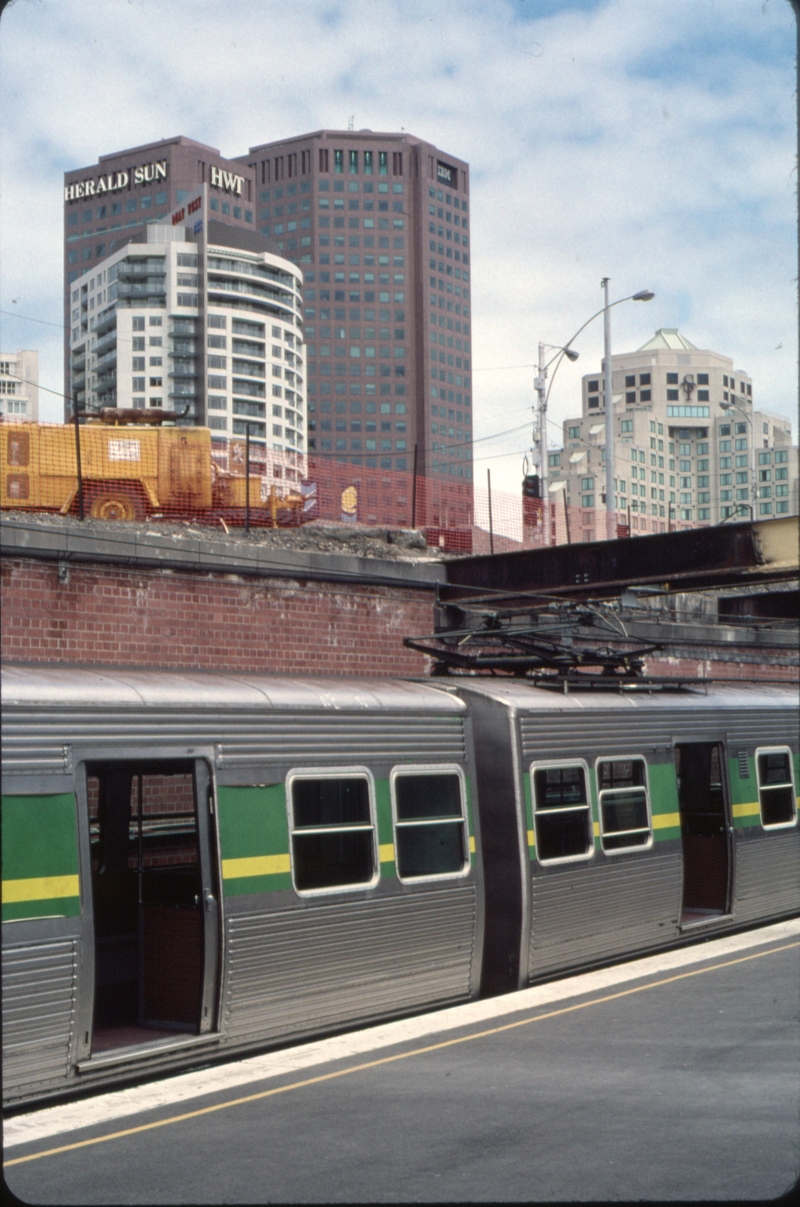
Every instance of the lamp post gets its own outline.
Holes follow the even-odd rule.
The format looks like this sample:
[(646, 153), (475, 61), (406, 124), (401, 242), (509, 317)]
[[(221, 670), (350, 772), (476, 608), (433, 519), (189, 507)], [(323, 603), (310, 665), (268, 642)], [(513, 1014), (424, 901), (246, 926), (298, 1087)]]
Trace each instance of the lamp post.
[[(601, 283), (605, 292), (605, 305), (583, 323), (563, 347), (539, 344), (539, 357), (537, 373), (534, 383), (538, 398), (542, 494), (544, 498), (544, 514), (543, 533), (545, 544), (549, 543), (549, 516), (547, 492), (547, 463), (546, 414), (549, 395), (557, 370), (564, 356), (573, 361), (578, 360), (578, 354), (570, 346), (581, 332), (602, 313), (604, 317), (604, 343), (606, 406), (606, 479), (607, 533), (610, 539), (615, 538), (614, 509), (613, 402), (611, 394), (610, 308), (630, 300), (651, 301), (655, 295), (651, 290), (643, 290), (613, 302), (608, 302), (608, 278), (603, 278)], [(549, 386), (545, 389), (547, 369), (554, 359), (558, 361), (551, 377)], [(544, 349), (557, 347), (556, 356), (544, 363)]]
[[(539, 343), (537, 376), (533, 382), (538, 396), (539, 435), (538, 439), (540, 455), (540, 493), (543, 501), (542, 518), (542, 528), (543, 544), (547, 547), (550, 543), (550, 522), (548, 488), (548, 465), (546, 419), (549, 388), (545, 389), (548, 367), (554, 360), (558, 361), (552, 375), (550, 386), (564, 355), (573, 362), (578, 359), (579, 354), (568, 346), (562, 347)], [(556, 348), (556, 355), (545, 363), (545, 348)]]
[[(718, 405), (728, 415), (734, 411), (739, 411), (744, 417), (750, 427), (749, 446), (750, 487), (751, 497), (749, 505), (751, 520), (755, 520), (755, 504), (757, 496), (757, 482), (755, 448), (755, 430), (751, 414), (737, 404), (729, 402), (722, 402)], [(734, 511), (740, 510), (738, 502)]]

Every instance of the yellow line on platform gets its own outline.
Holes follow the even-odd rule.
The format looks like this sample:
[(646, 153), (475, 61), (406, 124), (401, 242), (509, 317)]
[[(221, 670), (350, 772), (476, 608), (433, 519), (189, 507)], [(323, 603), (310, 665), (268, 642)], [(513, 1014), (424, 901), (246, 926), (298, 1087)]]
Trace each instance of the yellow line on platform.
[(145, 1132), (292, 1091), (372, 1069), (380, 1066), (502, 1033), (537, 1022), (557, 1017), (714, 971), (799, 947), (800, 941), (795, 942), (679, 974), (657, 981), (498, 1026), (353, 1066), (194, 1110), (88, 1139), (44, 1150), (4, 1162), (6, 1168), (20, 1164)]

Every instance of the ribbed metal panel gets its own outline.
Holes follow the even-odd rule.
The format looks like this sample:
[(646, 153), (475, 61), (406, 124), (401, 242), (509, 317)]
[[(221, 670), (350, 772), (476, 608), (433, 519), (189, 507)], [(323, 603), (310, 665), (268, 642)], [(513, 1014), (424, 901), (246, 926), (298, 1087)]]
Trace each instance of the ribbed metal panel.
[(775, 832), (745, 839), (736, 843), (735, 916), (737, 922), (780, 913), (800, 910), (800, 831)]
[(270, 761), (297, 762), (332, 759), (353, 761), (379, 758), (380, 762), (421, 757), (462, 761), (466, 758), (462, 715), (443, 717), (421, 711), (416, 715), (325, 713), (300, 712), (295, 714), (227, 710), (216, 713), (188, 708), (179, 709), (151, 709), (61, 710), (6, 708), (3, 729), (3, 762), (6, 773), (65, 769), (64, 744), (108, 748), (109, 752), (120, 746), (166, 744), (182, 746), (217, 745), (220, 764)]
[(236, 1042), (246, 1037), (268, 1039), (311, 1032), (315, 1030), (468, 996), (476, 925), (475, 885), (469, 883), (405, 896), (344, 903), (328, 899), (304, 908), (232, 918), (228, 921), (225, 1026), (228, 1040)]
[(560, 873), (532, 876), (532, 926), (529, 953), (529, 975), (534, 978), (546, 971), (571, 966), (583, 960), (603, 958), (661, 942), (677, 934), (677, 917), (681, 888), (681, 860), (678, 851), (672, 854), (650, 856), (623, 862), (609, 861), (579, 868), (565, 866)]
[(22, 1088), (57, 1083), (67, 1077), (70, 1044), (74, 1020), (77, 971), (76, 941), (68, 940), (4, 949), (2, 969), (3, 999), (3, 1091), (6, 1102), (18, 1097)]
[(681, 708), (648, 710), (641, 707), (623, 714), (618, 711), (587, 710), (583, 713), (546, 711), (519, 714), (523, 759), (554, 758), (588, 749), (610, 754), (631, 752), (670, 744), (673, 738), (677, 741), (699, 740), (707, 733), (727, 733), (731, 740), (761, 744), (784, 743), (793, 738), (796, 728), (796, 714), (793, 709), (703, 708), (700, 713), (692, 707), (692, 700), (686, 700)]

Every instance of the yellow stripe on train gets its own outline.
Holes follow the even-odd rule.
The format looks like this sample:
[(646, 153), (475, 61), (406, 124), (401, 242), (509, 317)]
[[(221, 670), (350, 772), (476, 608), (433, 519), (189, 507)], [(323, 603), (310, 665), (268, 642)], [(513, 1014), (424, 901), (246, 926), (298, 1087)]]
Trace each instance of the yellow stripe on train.
[(60, 899), (80, 896), (79, 877), (75, 875), (50, 877), (28, 878), (12, 880), (4, 880), (2, 884), (2, 903), (6, 904), (37, 900)]
[(228, 859), (222, 859), (222, 871), (223, 879), (231, 879), (288, 873), (290, 869), (290, 859), (288, 854), (280, 854), (255, 857)]
[(680, 813), (663, 813), (652, 815), (652, 825), (653, 829), (662, 828), (678, 828), (681, 824), (681, 820)]
[(732, 807), (732, 813), (734, 817), (741, 817), (758, 816), (760, 812), (760, 807), (758, 802), (745, 802), (747, 803), (735, 804)]

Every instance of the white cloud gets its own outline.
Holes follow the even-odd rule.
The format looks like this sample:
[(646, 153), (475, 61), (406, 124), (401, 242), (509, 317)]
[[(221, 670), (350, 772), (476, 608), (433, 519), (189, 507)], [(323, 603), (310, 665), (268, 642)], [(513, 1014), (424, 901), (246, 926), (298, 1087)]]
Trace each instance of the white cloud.
[[(472, 178), (474, 361), (480, 367), (531, 363), (539, 341), (562, 343), (601, 304), (600, 277), (609, 274), (616, 298), (648, 285), (658, 297), (646, 306), (629, 304), (614, 311), (614, 348), (626, 351), (643, 343), (659, 325), (679, 326), (692, 342), (730, 355), (754, 377), (757, 400), (795, 418), (797, 362), (794, 20), (788, 1), (602, 0), (592, 3), (455, 0), (355, 0), (289, 5), (272, 0), (20, 0), (2, 15), (0, 86), (5, 119), (2, 137), (3, 308), (59, 323), (61, 319), (61, 173), (110, 151), (182, 132), (234, 156), (263, 141), (325, 126), (343, 128), (353, 113), (356, 127), (409, 130), (470, 161)], [(520, 423), (532, 401), (531, 370), (475, 373), (476, 435), (482, 436)], [(550, 401), (555, 422), (576, 411), (581, 373), (600, 363), (603, 328), (598, 320), (580, 339), (581, 361), (562, 367)], [(42, 381), (60, 390), (61, 356), (57, 329), (0, 318), (2, 345), (42, 348)], [(516, 491), (523, 440), (512, 438), (484, 447), (517, 454), (494, 462), (493, 478)]]

